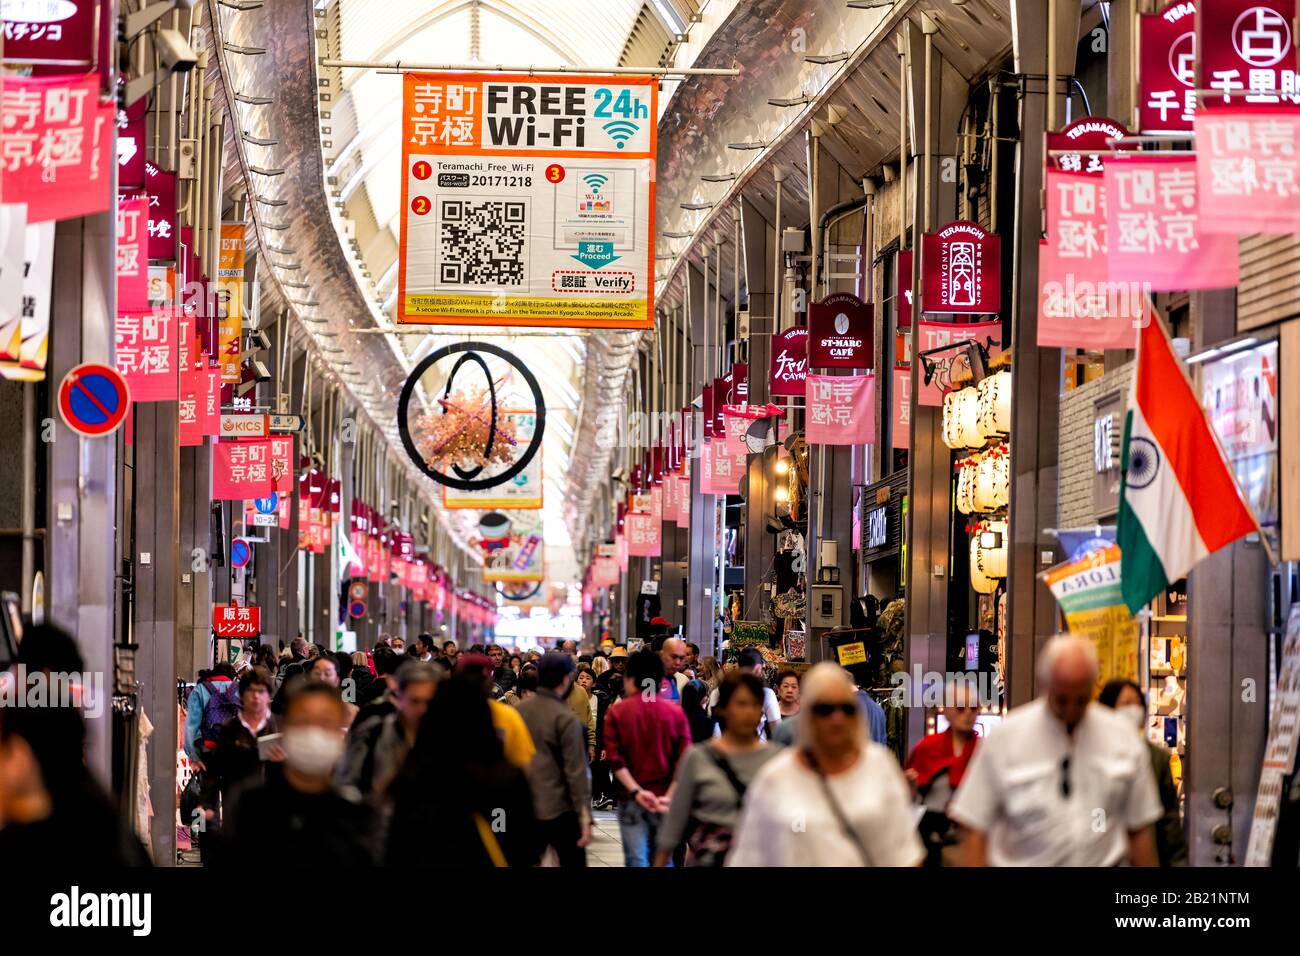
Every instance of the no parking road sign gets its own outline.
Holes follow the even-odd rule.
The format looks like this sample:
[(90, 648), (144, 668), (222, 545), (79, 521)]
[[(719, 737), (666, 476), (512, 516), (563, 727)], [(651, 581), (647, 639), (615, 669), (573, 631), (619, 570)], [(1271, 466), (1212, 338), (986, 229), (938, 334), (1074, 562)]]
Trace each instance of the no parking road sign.
[(126, 382), (114, 368), (99, 364), (87, 363), (75, 367), (68, 372), (60, 385), (58, 399), (61, 416), (69, 429), (83, 436), (97, 437), (109, 434), (121, 424), (130, 406), (130, 393)]
[(250, 543), (244, 538), (235, 538), (232, 542), (230, 551), (231, 563), (235, 568), (241, 568), (246, 566), (250, 562), (252, 554)]

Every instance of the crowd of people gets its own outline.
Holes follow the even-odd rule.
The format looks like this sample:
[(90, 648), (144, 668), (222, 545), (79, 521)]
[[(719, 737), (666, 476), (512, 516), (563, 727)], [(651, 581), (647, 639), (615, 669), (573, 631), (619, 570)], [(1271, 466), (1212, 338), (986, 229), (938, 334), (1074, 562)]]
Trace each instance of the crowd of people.
[[(634, 651), (607, 641), (586, 654), (570, 641), (554, 650), (517, 652), (498, 644), (462, 648), (422, 633), (412, 644), (384, 637), (372, 650), (344, 656), (296, 639), (280, 655), (267, 645), (204, 673), (185, 700), (184, 749), (197, 773), (182, 799), (181, 822), (192, 830), (205, 866), (240, 868), (269, 858), (296, 865), (585, 866), (596, 812), (615, 810), (626, 866), (1177, 865), (1185, 861), (1175, 795), (1168, 794), (1168, 754), (1145, 742), (1134, 717), (1142, 705), (1137, 686), (1115, 681), (1094, 701), (1098, 662), (1091, 643), (1064, 635), (1047, 641), (1039, 656), (1040, 699), (1011, 711), (985, 739), (977, 731), (981, 707), (972, 685), (955, 679), (947, 690), (943, 729), (919, 741), (902, 767), (880, 736), (869, 697), (846, 670), (830, 662), (769, 674), (753, 649), (722, 665), (662, 624), (655, 639)], [(105, 815), (109, 804), (83, 768), (73, 714), (0, 709), (0, 852), (59, 834), (68, 813)], [(45, 667), (78, 665), (71, 642), (46, 628), (24, 643)], [(111, 861), (139, 862), (144, 855), (128, 832), (101, 847)]]

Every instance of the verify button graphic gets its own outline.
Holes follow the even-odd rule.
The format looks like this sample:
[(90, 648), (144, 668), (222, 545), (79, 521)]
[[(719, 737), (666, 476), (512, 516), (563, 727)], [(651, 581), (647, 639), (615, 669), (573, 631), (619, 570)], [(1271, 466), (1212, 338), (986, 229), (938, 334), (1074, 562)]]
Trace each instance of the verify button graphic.
[(635, 291), (635, 273), (622, 271), (594, 272), (579, 270), (558, 270), (552, 273), (552, 290), (558, 292), (626, 295)]

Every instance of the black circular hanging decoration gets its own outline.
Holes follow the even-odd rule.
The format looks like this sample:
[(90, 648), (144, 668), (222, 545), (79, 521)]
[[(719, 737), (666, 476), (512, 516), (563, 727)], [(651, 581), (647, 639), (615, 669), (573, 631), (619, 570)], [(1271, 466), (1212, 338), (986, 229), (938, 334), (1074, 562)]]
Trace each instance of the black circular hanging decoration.
[[(518, 357), (501, 347), (486, 342), (463, 342), (446, 345), (429, 354), (412, 371), (405, 383), (399, 399), (397, 422), (402, 443), (408, 455), (423, 473), (438, 483), (463, 491), (485, 490), (508, 482), (525, 469), (540, 448), (545, 426), (545, 400), (536, 377)], [(491, 416), (483, 457), (491, 456), (498, 437), (498, 416), (500, 411), (490, 371), (481, 354), (493, 355), (502, 359), (519, 373), (533, 395), (536, 420), (532, 438), (528, 446), (510, 467), (498, 474), (484, 478), (479, 477), (484, 469), (482, 465), (464, 469), (453, 463), (451, 475), (434, 469), (419, 451), (411, 433), (409, 418), (409, 408), (419, 381), (428, 370), (442, 360), (463, 352), (453, 367), (443, 391), (443, 397), (449, 395), (457, 374), (467, 362), (476, 364), (483, 373), (490, 398)]]

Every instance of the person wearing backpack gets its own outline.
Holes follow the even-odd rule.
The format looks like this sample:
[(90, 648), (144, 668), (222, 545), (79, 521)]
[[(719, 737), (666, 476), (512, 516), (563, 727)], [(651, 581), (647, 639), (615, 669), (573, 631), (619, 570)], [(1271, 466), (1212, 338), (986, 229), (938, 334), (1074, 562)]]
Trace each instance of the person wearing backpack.
[(781, 750), (759, 739), (758, 728), (764, 712), (764, 685), (758, 677), (746, 671), (732, 671), (719, 685), (714, 713), (723, 727), (722, 735), (693, 746), (682, 761), (673, 784), (662, 802), (667, 811), (657, 838), (655, 866), (665, 866), (684, 840), (691, 851), (688, 866), (721, 867), (732, 842), (733, 833), (747, 788), (762, 767)]
[(222, 725), (238, 714), (241, 704), (234, 666), (227, 662), (218, 662), (207, 676), (196, 683), (186, 702), (186, 718), (184, 738), (184, 749), (189, 758), (202, 768), (205, 755), (215, 748), (217, 735)]

